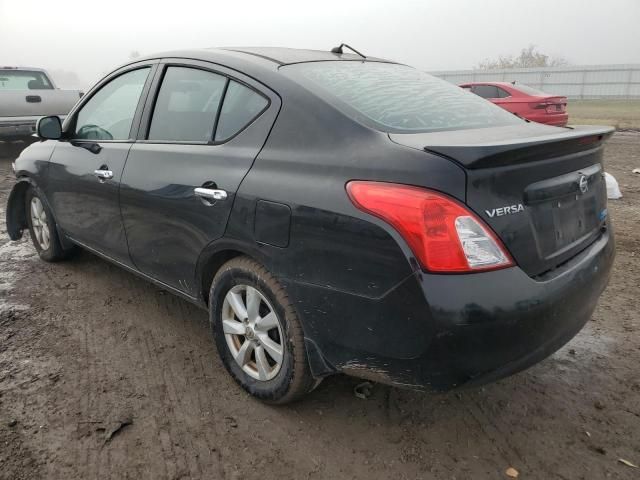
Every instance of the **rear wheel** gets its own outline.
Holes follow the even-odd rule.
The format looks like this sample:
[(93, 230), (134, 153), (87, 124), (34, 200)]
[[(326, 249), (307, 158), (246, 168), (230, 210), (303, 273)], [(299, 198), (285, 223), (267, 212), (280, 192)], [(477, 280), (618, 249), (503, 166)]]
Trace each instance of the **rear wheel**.
[(34, 188), (30, 188), (25, 197), (26, 202), (25, 207), (25, 212), (27, 217), (27, 221), (32, 241), (41, 259), (51, 262), (58, 261), (66, 258), (71, 254), (73, 250), (66, 250), (62, 247), (53, 218), (52, 213), (40, 197)]
[(210, 294), (210, 322), (218, 351), (225, 366), (234, 378), (246, 391), (263, 401), (281, 404), (290, 402), (312, 390), (315, 384), (309, 369), (301, 326), (292, 304), (282, 286), (262, 265), (247, 257), (239, 257), (229, 261), (218, 271), (212, 283)]

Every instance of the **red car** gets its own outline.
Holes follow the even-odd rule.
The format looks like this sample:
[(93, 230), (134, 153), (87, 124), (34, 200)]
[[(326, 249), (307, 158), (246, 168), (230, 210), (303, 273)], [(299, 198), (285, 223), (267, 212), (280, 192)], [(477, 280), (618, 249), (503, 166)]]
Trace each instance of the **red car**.
[(567, 124), (568, 114), (566, 110), (567, 98), (562, 96), (554, 96), (522, 84), (503, 82), (474, 82), (459, 85), (463, 88), (482, 97), (519, 116), (532, 121), (557, 126), (563, 126)]

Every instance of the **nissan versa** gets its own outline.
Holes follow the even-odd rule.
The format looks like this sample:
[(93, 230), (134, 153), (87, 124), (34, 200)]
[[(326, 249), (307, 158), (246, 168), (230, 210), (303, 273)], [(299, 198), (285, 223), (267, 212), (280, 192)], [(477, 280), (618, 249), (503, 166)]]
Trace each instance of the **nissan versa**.
[(345, 52), (339, 47), (330, 52), (274, 48), (213, 49), (156, 55), (125, 65), (104, 78), (78, 102), (62, 124), (56, 116), (40, 118), (36, 131), (42, 141), (29, 146), (15, 162), (17, 181), (7, 202), (7, 230), (14, 241), (27, 229), (42, 260), (55, 261), (68, 257), (81, 246), (207, 309), (217, 349), (227, 370), (244, 389), (266, 402), (286, 403), (312, 390), (323, 377), (340, 372), (393, 385), (436, 391), (497, 380), (540, 361), (571, 339), (589, 319), (608, 280), (614, 256), (613, 233), (608, 219), (603, 171), (603, 144), (613, 129), (602, 127), (559, 128), (525, 121), (475, 95), (405, 65)]

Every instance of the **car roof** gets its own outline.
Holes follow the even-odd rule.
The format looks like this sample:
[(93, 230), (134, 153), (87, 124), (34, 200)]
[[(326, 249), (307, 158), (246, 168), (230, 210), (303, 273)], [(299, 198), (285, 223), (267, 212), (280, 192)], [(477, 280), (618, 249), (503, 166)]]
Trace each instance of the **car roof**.
[(347, 60), (372, 61), (378, 61), (389, 62), (386, 60), (374, 57), (369, 57), (363, 58), (355, 53), (346, 53), (340, 54), (329, 51), (306, 49), (302, 49), (279, 47), (223, 47), (222, 50), (232, 51), (260, 57), (272, 61), (281, 65), (296, 63), (319, 61), (343, 61)]
[(330, 51), (276, 47), (222, 47), (220, 48), (206, 48), (164, 52), (135, 59), (127, 63), (134, 63), (144, 60), (164, 58), (183, 58), (224, 64), (228, 62), (242, 64), (246, 67), (251, 66), (275, 70), (281, 66), (290, 64), (323, 61), (365, 61), (395, 63), (388, 60), (375, 57), (369, 57), (363, 58), (358, 55), (350, 53), (337, 54)]
[(163, 60), (170, 62), (174, 60), (188, 60), (212, 63), (236, 71), (261, 83), (281, 95), (286, 95), (292, 85), (297, 84), (295, 80), (277, 71), (281, 66), (295, 64), (311, 62), (342, 61), (397, 63), (375, 57), (363, 57), (350, 53), (339, 54), (328, 51), (274, 47), (226, 47), (224, 48), (209, 48), (162, 52), (134, 59), (113, 70), (110, 74), (137, 64)]

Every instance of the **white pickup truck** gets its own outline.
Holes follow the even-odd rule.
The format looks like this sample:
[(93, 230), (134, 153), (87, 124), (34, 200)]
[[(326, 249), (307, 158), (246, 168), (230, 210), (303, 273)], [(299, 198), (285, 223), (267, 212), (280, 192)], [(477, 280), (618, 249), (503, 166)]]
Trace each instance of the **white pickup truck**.
[(64, 118), (83, 94), (77, 90), (62, 90), (57, 88), (49, 75), (43, 69), (15, 67), (0, 67), (0, 141), (11, 141), (23, 139), (30, 136), (34, 133), (37, 120), (42, 116), (57, 115)]

